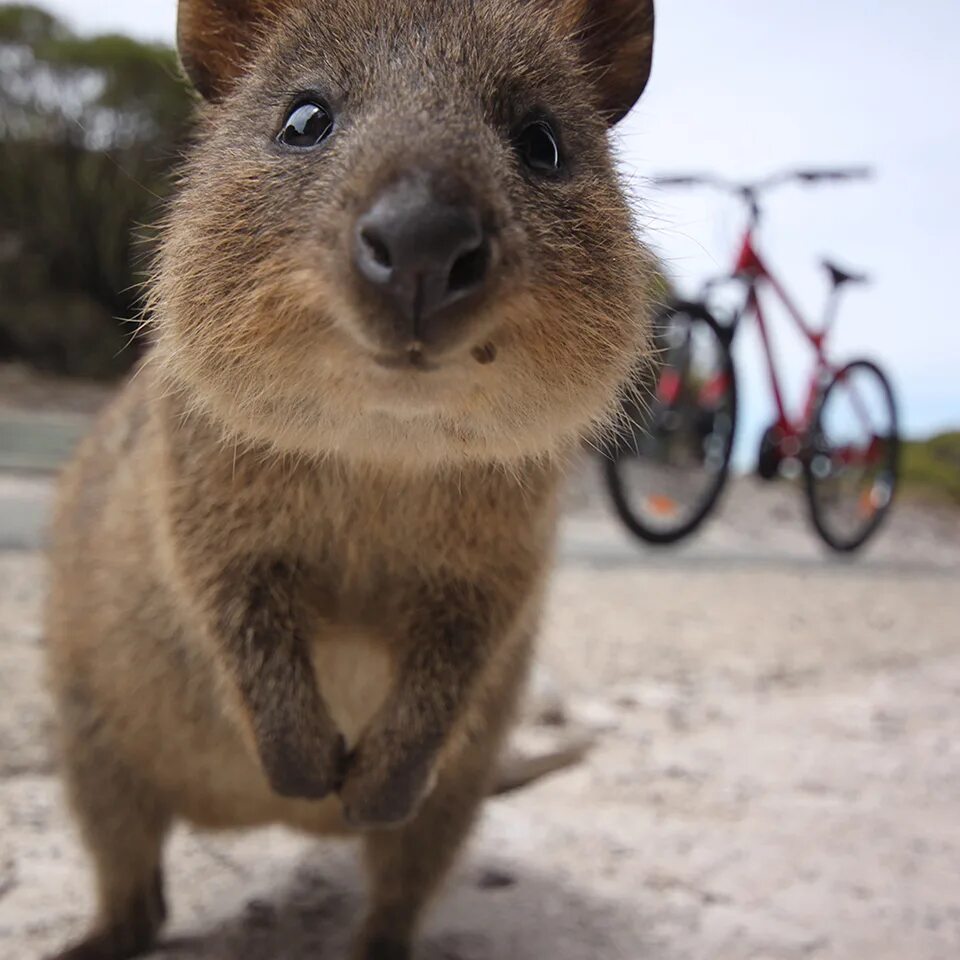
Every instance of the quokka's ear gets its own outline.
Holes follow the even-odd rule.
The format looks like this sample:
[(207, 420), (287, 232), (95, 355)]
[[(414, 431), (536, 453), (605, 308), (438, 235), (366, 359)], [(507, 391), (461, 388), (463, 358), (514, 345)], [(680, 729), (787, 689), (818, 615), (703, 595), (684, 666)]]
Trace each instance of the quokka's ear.
[(624, 118), (645, 89), (651, 72), (655, 21), (653, 0), (540, 0), (558, 16), (564, 29), (579, 42), (584, 63), (593, 76), (599, 94), (601, 109), (611, 126)]
[(286, 0), (179, 0), (177, 38), (179, 55), (184, 71), (197, 90), (205, 99), (215, 101), (225, 96), (248, 64), (264, 27), (278, 12)]

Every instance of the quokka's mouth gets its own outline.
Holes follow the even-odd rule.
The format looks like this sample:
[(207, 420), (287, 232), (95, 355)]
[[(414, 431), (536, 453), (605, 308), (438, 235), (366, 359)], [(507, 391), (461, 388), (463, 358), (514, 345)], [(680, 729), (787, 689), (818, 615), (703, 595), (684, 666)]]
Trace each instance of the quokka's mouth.
[(393, 370), (411, 370), (421, 372), (428, 372), (440, 369), (440, 363), (427, 355), (420, 346), (412, 346), (403, 350), (375, 355), (374, 360), (381, 367)]
[[(450, 364), (443, 361), (452, 359), (449, 354), (439, 356), (420, 343), (415, 343), (401, 349), (373, 354), (374, 363), (385, 369), (401, 371), (407, 370), (421, 372), (430, 372), (439, 370)], [(462, 361), (468, 357), (477, 364), (484, 366), (494, 363), (498, 356), (498, 348), (492, 341), (471, 346), (466, 352), (457, 354), (457, 359)]]

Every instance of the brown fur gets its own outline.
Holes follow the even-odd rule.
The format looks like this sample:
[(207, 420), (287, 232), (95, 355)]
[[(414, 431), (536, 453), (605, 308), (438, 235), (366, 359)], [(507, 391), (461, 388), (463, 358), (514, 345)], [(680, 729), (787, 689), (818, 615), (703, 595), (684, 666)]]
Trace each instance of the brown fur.
[[(206, 97), (199, 138), (168, 222), (151, 302), (155, 348), (64, 474), (57, 516), (48, 622), (51, 675), (62, 721), (66, 783), (96, 870), (101, 914), (89, 938), (62, 956), (77, 960), (121, 960), (148, 948), (163, 918), (161, 855), (164, 836), (176, 818), (217, 829), (280, 822), (314, 833), (364, 832), (372, 903), (356, 949), (360, 960), (407, 958), (422, 908), (443, 877), (485, 795), (528, 661), (554, 534), (557, 489), (564, 452), (609, 414), (617, 391), (645, 349), (647, 256), (637, 242), (608, 148), (606, 120), (623, 114), (647, 80), (652, 23), (650, 4), (533, 0), (182, 0), (179, 39), (186, 69)], [(352, 271), (346, 237), (379, 188), (411, 170), (425, 171), (437, 191), (478, 204), (497, 249), (496, 271), (481, 298), (438, 351), (434, 370), (378, 366), (376, 352), (390, 346), (389, 323)], [(518, 168), (509, 136), (529, 110), (549, 109), (571, 160), (568, 173), (548, 183), (533, 181)], [(319, 88), (340, 119), (323, 149), (291, 157), (272, 139), (295, 93)]]

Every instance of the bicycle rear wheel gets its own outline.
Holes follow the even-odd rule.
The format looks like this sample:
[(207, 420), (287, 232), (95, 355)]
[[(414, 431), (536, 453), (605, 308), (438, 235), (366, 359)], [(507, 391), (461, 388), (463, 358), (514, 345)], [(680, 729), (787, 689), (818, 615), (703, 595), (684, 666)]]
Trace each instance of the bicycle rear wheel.
[(648, 377), (641, 377), (636, 387), (645, 395), (653, 392), (648, 402), (623, 406), (628, 425), (619, 431), (606, 467), (607, 483), (617, 515), (634, 535), (652, 544), (672, 544), (693, 532), (705, 519), (718, 500), (727, 479), (734, 440), (737, 408), (736, 380), (727, 336), (702, 304), (677, 303), (667, 308), (655, 321), (656, 356)]
[(805, 462), (806, 491), (812, 521), (817, 532), (831, 548), (840, 552), (850, 552), (859, 548), (876, 532), (891, 508), (898, 480), (900, 446), (897, 408), (891, 384), (879, 367), (867, 360), (854, 360), (837, 372), (822, 391), (809, 432)]

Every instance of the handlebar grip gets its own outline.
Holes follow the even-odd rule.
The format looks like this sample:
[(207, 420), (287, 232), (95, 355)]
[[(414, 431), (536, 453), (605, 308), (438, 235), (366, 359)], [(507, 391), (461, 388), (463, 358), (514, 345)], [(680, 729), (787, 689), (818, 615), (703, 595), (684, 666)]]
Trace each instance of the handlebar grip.
[(836, 181), (860, 179), (870, 179), (873, 175), (872, 168), (865, 166), (830, 170), (799, 170), (794, 173), (794, 177), (806, 183), (812, 183), (820, 181)]
[(651, 177), (651, 182), (658, 186), (687, 186), (699, 184), (706, 182), (702, 177), (688, 175), (686, 176), (655, 176)]
[(866, 166), (861, 167), (849, 168), (838, 172), (841, 179), (871, 179), (874, 174), (873, 168)]

